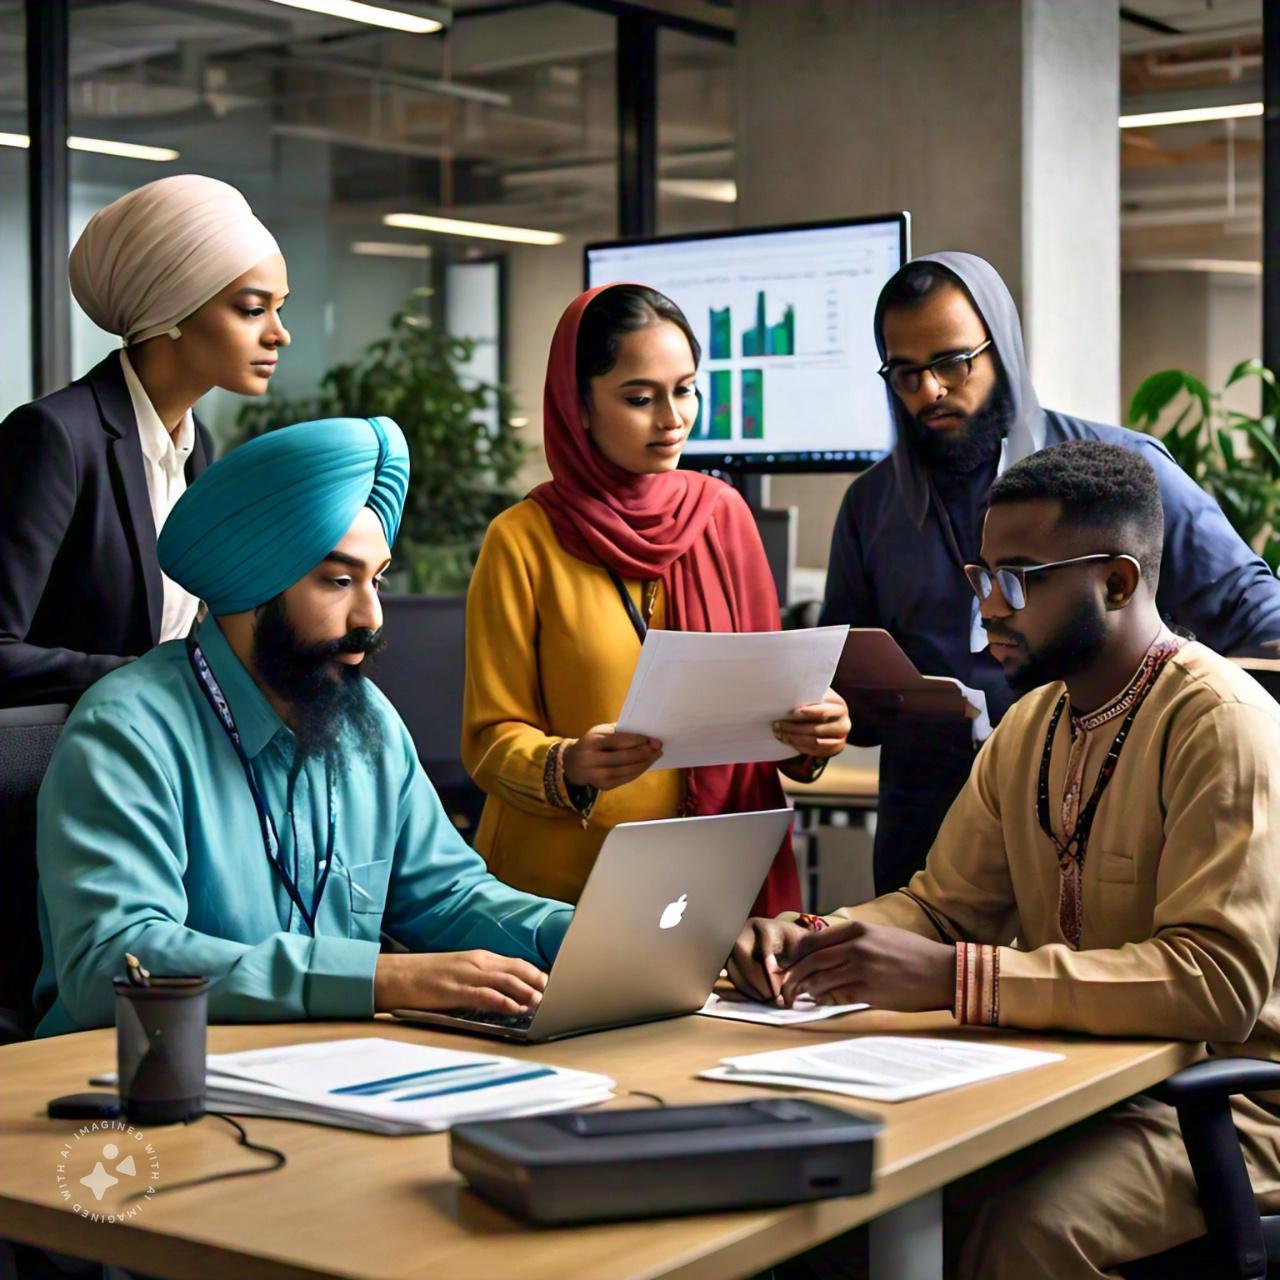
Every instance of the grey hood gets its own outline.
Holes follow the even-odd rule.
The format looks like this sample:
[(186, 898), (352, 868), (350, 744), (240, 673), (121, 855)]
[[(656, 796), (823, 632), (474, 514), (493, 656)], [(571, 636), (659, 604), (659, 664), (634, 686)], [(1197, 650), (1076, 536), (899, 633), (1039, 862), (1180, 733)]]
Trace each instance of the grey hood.
[[(962, 252), (946, 251), (917, 257), (914, 262), (932, 262), (949, 270), (960, 280), (985, 323), (1006, 376), (1014, 416), (1006, 442), (1005, 463), (1010, 465), (1043, 447), (1045, 438), (1045, 420), (1027, 369), (1019, 314), (1006, 284), (991, 264), (978, 256)], [(908, 416), (896, 395), (886, 388), (895, 422), (896, 440), (893, 456), (895, 475), (906, 507), (916, 527), (922, 527), (928, 514), (930, 496), (925, 467), (913, 447)], [(882, 325), (883, 293), (877, 303), (874, 323), (877, 346), (882, 362), (885, 355)]]

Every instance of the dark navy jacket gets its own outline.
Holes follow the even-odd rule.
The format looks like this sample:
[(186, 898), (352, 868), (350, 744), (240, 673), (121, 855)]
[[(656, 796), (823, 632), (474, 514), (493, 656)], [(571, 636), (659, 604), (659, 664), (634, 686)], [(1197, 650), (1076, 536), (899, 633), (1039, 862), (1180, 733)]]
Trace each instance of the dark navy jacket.
[[(992, 267), (969, 254), (930, 255), (961, 277), (988, 326), (1014, 400), (1014, 423), (1006, 443), (1009, 463), (1047, 445), (1073, 439), (1095, 439), (1133, 449), (1149, 461), (1157, 474), (1165, 513), (1165, 539), (1156, 603), (1167, 620), (1221, 653), (1257, 652), (1263, 643), (1280, 637), (1280, 582), (1231, 527), (1214, 500), (1178, 467), (1162, 444), (1150, 436), (1041, 409), (1031, 387), (1013, 300)], [(1015, 698), (988, 652), (970, 653), (973, 593), (948, 548), (941, 517), (895, 400), (900, 436), (895, 452), (854, 481), (845, 497), (834, 532), (821, 623), (886, 628), (924, 674), (952, 676), (986, 693), (993, 725)], [(876, 844), (877, 891), (897, 888), (922, 864), (947, 808), (966, 778), (973, 751), (966, 728), (934, 722), (900, 723), (882, 733), (881, 802)], [(995, 464), (967, 475), (936, 476), (964, 558), (975, 559)], [(875, 741), (873, 734), (859, 734), (856, 741)]]

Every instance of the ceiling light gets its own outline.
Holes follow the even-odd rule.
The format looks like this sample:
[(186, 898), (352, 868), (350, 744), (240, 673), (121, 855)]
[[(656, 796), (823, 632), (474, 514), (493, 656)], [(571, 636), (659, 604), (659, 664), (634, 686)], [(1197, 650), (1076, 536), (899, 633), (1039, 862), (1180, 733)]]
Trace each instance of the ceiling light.
[(661, 178), (658, 183), (660, 191), (665, 194), (720, 203), (735, 203), (737, 199), (737, 188), (734, 180), (700, 179)]
[(437, 20), (356, 0), (272, 0), (277, 4), (324, 15), (391, 29), (412, 34), (430, 34), (442, 30), (443, 24)]
[[(69, 149), (80, 151), (155, 162), (166, 162), (178, 159), (180, 154), (176, 149), (113, 141), (72, 136), (67, 139)], [(30, 140), (28, 135), (15, 133), (0, 133), (0, 146), (29, 148)]]
[(365, 256), (378, 256), (424, 260), (431, 259), (433, 251), (429, 245), (373, 241), (357, 241), (351, 243), (350, 248), (353, 254)]
[(157, 162), (173, 161), (179, 158), (179, 152), (174, 149), (72, 136), (68, 138), (67, 146), (73, 150)]
[(383, 216), (383, 225), (400, 228), (426, 231), (449, 235), (534, 245), (548, 246), (562, 244), (566, 238), (560, 233), (533, 229), (461, 220), (452, 218), (408, 213), (394, 213)]
[(1118, 125), (1121, 129), (1197, 123), (1261, 116), (1264, 111), (1264, 104), (1260, 101), (1219, 106), (1160, 111), (1120, 116)]

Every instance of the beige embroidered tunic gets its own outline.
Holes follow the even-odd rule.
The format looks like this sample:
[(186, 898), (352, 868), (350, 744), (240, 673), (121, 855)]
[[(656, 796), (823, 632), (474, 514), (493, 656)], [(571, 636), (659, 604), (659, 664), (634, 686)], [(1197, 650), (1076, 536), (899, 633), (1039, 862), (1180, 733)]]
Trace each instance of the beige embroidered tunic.
[[(1078, 947), (1064, 935), (1060, 914), (1063, 879), (1057, 849), (1037, 821), (1037, 777), (1049, 723), (1065, 689), (1059, 682), (1033, 692), (1016, 703), (977, 757), (969, 782), (947, 816), (927, 863), (904, 890), (831, 916), (885, 923), (959, 943), (964, 1020), (1022, 1028), (1209, 1041), (1220, 1052), (1280, 1059), (1280, 1006), (1276, 986), (1280, 933), (1280, 708), (1245, 672), (1200, 644), (1188, 643), (1167, 660), (1147, 691), (1096, 814), (1081, 873)], [(1123, 715), (1075, 718), (1076, 743), (1072, 750), (1072, 716), (1059, 716), (1049, 768), (1049, 812), (1060, 839), (1069, 756), (1075, 757), (1081, 794), (1088, 798)]]

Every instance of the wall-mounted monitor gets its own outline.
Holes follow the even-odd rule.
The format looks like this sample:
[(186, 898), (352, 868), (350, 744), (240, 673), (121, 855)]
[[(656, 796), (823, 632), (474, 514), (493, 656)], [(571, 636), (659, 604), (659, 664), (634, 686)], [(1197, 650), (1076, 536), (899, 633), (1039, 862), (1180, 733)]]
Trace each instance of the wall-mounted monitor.
[(909, 214), (902, 212), (831, 222), (590, 244), (584, 252), (587, 287), (617, 281), (644, 283), (671, 297), (687, 315), (703, 350), (699, 373), (700, 413), (681, 462), (684, 467), (744, 472), (853, 471), (872, 464), (892, 447), (894, 431), (887, 390), (876, 371), (880, 364), (873, 333), (874, 306), (882, 286), (909, 256)]

